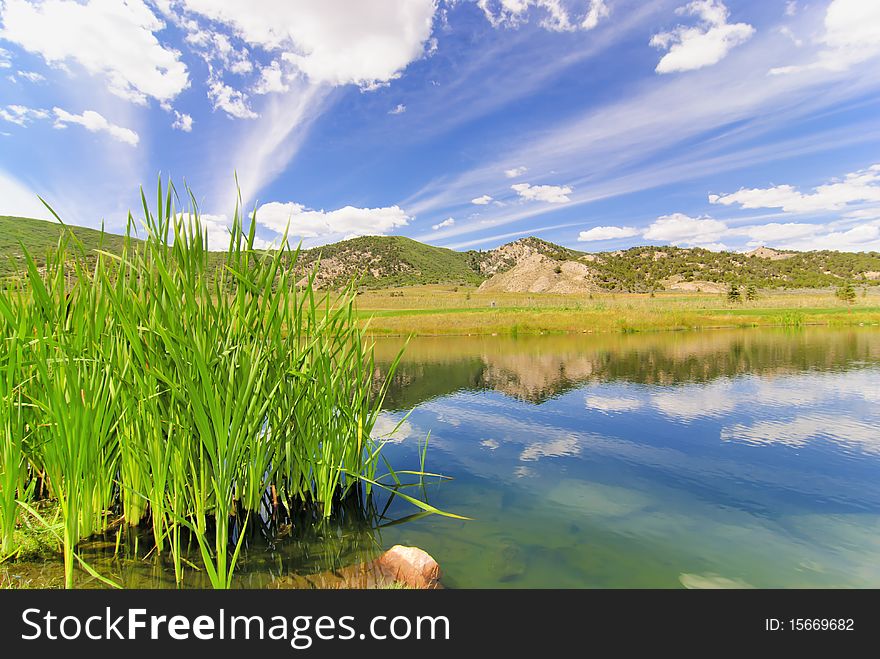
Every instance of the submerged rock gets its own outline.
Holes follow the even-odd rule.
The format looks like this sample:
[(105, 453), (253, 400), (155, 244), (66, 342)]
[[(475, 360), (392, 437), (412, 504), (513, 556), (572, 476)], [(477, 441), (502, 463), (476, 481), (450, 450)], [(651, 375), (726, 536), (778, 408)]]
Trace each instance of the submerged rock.
[(396, 545), (373, 561), (352, 565), (336, 570), (310, 575), (302, 575), (292, 574), (275, 580), (270, 587), (281, 589), (382, 589), (388, 588), (431, 589), (442, 588), (440, 581), (440, 568), (437, 562), (425, 551), (416, 547)]
[(500, 582), (508, 582), (517, 580), (525, 574), (527, 567), (527, 561), (525, 553), (520, 546), (510, 541), (503, 541), (492, 553), (489, 560), (489, 573), (494, 580)]

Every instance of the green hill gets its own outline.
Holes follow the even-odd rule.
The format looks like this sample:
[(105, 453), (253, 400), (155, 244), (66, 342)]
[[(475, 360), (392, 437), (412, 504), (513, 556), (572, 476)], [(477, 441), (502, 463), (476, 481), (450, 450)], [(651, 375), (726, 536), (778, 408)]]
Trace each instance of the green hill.
[[(48, 253), (57, 247), (63, 228), (61, 224), (49, 221), (9, 216), (0, 216), (0, 277), (6, 277), (22, 271), (24, 267), (24, 258), (21, 245), (25, 245), (39, 266), (44, 265)], [(113, 253), (122, 251), (124, 237), (82, 227), (70, 227), (87, 251), (102, 249)]]
[[(324, 288), (339, 287), (354, 279), (367, 289), (427, 284), (477, 285), (497, 275), (513, 270), (531, 258), (530, 278), (523, 277), (522, 286), (532, 284), (536, 267), (543, 268), (546, 278), (562, 277), (565, 262), (580, 263), (583, 290), (604, 290), (620, 292), (646, 292), (665, 289), (698, 290), (702, 283), (752, 285), (761, 288), (822, 288), (840, 285), (844, 281), (867, 285), (880, 285), (880, 252), (851, 253), (828, 251), (790, 252), (761, 248), (748, 253), (716, 252), (695, 248), (645, 246), (616, 251), (590, 254), (553, 244), (535, 237), (524, 238), (491, 250), (461, 252), (424, 244), (403, 236), (363, 236), (303, 251), (300, 257), (302, 272), (308, 272), (318, 263), (318, 284)], [(47, 255), (57, 244), (63, 228), (59, 223), (0, 215), (0, 277), (12, 276), (23, 268), (22, 242), (40, 265), (44, 264)], [(111, 252), (121, 252), (124, 237), (82, 227), (70, 227), (88, 252), (101, 249)], [(542, 259), (537, 267), (534, 258)]]
[(301, 265), (307, 270), (320, 260), (318, 281), (321, 286), (341, 286), (355, 277), (361, 285), (368, 287), (384, 287), (439, 283), (478, 284), (485, 279), (472, 266), (467, 253), (427, 245), (402, 236), (364, 236), (304, 251), (301, 256)]

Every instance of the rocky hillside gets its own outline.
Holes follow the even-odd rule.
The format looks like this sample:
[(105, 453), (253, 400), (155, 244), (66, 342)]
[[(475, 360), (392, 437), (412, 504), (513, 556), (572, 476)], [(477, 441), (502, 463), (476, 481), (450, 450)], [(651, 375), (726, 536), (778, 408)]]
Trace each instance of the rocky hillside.
[(538, 253), (534, 253), (521, 259), (511, 267), (492, 276), (480, 285), (480, 291), (524, 292), (569, 294), (596, 290), (598, 287), (595, 281), (594, 273), (588, 265), (575, 259), (558, 260)]
[(880, 285), (880, 253), (846, 253), (829, 251), (793, 252), (760, 247), (748, 253), (716, 252), (695, 248), (645, 246), (611, 252), (586, 253), (564, 247), (533, 237), (523, 238), (491, 250), (459, 252), (427, 245), (402, 237), (369, 237), (358, 238), (306, 251), (301, 257), (303, 268), (310, 268), (320, 262), (317, 280), (323, 287), (336, 287), (356, 277), (365, 287), (383, 287), (438, 283), (480, 285), (481, 290), (494, 291), (547, 293), (612, 292), (645, 292), (665, 290), (692, 292), (723, 292), (730, 283), (767, 288), (819, 288), (836, 286), (846, 279), (856, 284)]
[[(792, 252), (760, 247), (748, 253), (714, 252), (698, 248), (644, 246), (611, 252), (583, 253), (530, 236), (490, 250), (461, 252), (428, 245), (400, 236), (365, 236), (304, 251), (298, 264), (304, 274), (317, 267), (317, 283), (324, 288), (339, 288), (354, 279), (363, 287), (374, 288), (429, 284), (477, 285), (488, 291), (571, 293), (602, 291), (617, 292), (646, 292), (664, 290), (722, 292), (731, 283), (767, 288), (819, 288), (837, 286), (845, 280), (858, 285), (880, 285), (880, 253), (848, 253), (828, 251)], [(0, 216), (0, 278), (21, 271), (23, 243), (41, 264), (49, 250), (56, 246), (62, 229), (59, 224), (37, 220)], [(99, 248), (112, 252), (121, 250), (122, 237), (89, 229), (72, 227), (88, 252)]]
[(467, 252), (470, 261), (478, 272), (486, 278), (509, 270), (527, 259), (536, 255), (540, 255), (554, 261), (573, 261), (583, 256), (583, 253), (553, 244), (535, 237), (526, 237), (485, 252)]

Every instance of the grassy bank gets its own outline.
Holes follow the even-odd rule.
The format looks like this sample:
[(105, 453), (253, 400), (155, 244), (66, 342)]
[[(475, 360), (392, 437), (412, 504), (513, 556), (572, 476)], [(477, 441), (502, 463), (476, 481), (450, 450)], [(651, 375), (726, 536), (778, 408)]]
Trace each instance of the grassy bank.
[[(148, 530), (153, 555), (168, 562), (179, 585), (190, 567), (205, 572), (214, 588), (229, 587), (241, 550), (256, 526), (303, 513), (317, 524), (346, 506), (365, 510), (373, 487), (394, 487), (395, 493), (430, 513), (433, 508), (398, 491), (399, 481), (381, 457), (382, 444), (371, 437), (386, 388), (376, 385), (372, 346), (356, 323), (351, 292), (323, 304), (311, 281), (294, 287), (296, 254), (254, 250), (254, 222), (247, 233), (237, 208), (223, 268), (214, 269), (192, 195), (187, 215), (175, 210), (176, 195), (160, 186), (154, 210), (144, 201), (144, 241), (137, 244), (127, 235), (118, 255), (88, 248), (74, 233), (65, 234), (41, 268), (25, 249), (23, 270), (0, 293), (0, 559), (23, 555), (22, 524), (36, 519), (62, 549), (66, 587), (72, 587), (77, 568), (112, 586), (83, 560), (77, 549), (82, 540), (98, 534), (123, 534), (133, 526)], [(51, 517), (44, 512), (47, 501), (55, 512)]]
[(880, 325), (880, 293), (871, 289), (864, 297), (861, 292), (852, 304), (840, 301), (831, 290), (783, 292), (760, 292), (757, 300), (729, 303), (724, 295), (691, 293), (623, 294), (564, 295), (516, 293), (482, 293), (473, 288), (458, 286), (424, 286), (361, 293), (357, 299), (357, 313), (363, 324), (376, 334), (407, 335), (504, 334), (554, 332), (615, 332), (773, 326), (791, 327), (811, 325)]

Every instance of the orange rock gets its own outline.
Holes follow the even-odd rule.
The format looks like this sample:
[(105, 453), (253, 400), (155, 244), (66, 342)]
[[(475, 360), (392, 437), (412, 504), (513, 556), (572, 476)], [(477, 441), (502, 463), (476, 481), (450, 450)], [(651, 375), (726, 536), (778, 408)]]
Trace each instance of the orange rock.
[(396, 545), (376, 559), (376, 565), (391, 578), (398, 583), (414, 589), (430, 589), (439, 588), (440, 568), (437, 562), (425, 551), (416, 547), (411, 547)]

